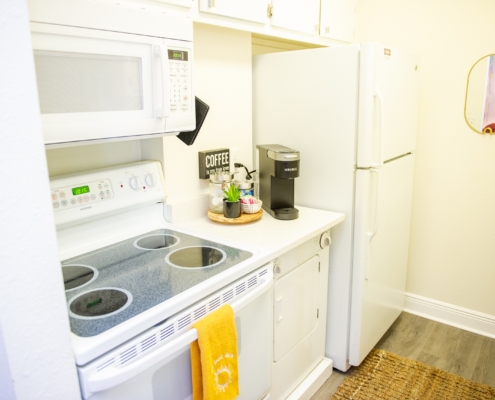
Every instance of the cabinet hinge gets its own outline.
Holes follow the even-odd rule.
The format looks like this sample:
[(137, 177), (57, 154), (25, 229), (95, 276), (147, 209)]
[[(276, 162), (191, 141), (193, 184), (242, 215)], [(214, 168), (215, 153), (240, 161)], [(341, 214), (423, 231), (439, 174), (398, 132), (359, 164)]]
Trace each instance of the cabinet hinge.
[(272, 17), (273, 13), (273, 6), (270, 4), (268, 4), (267, 9), (267, 14), (268, 18)]
[(317, 320), (319, 317), (319, 309), (317, 309)]
[(215, 0), (208, 0), (208, 7), (210, 8), (215, 7)]
[(320, 272), (321, 264), (319, 261), (318, 266), (318, 272)]

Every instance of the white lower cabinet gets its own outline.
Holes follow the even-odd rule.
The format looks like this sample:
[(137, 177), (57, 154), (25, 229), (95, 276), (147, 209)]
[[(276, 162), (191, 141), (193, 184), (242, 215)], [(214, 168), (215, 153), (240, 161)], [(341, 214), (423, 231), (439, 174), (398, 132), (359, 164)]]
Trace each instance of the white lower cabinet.
[(353, 42), (354, 38), (355, 22), (356, 0), (321, 0), (320, 21), (320, 36), (327, 38), (350, 42)]
[(317, 390), (316, 385), (307, 383), (319, 379), (325, 381), (330, 374), (331, 370), (315, 374), (318, 366), (325, 362), (325, 345), (329, 258), (329, 232), (325, 232), (323, 237), (328, 240), (321, 240), (322, 235), (318, 235), (281, 256), (275, 261), (273, 293), (274, 297), (273, 332), (272, 386), (270, 392), (270, 399), (277, 400), (297, 398), (303, 393), (303, 398), (310, 398)]
[(284, 28), (293, 31), (309, 34), (318, 34), (318, 29), (320, 9), (320, 0), (272, 0), (271, 3), (272, 6), (270, 23), (272, 27)]
[(268, 4), (268, 0), (199, 0), (199, 11), (212, 14), (260, 23), (265, 23), (268, 19), (267, 14)]

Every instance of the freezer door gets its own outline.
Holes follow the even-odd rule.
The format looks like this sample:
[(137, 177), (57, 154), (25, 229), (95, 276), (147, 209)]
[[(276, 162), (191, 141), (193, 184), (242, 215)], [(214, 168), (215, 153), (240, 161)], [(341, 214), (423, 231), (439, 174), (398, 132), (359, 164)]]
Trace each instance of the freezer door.
[(359, 168), (366, 168), (380, 166), (386, 161), (414, 151), (416, 144), (417, 123), (419, 99), (419, 56), (399, 49), (385, 47), (377, 43), (365, 43), (361, 45), (360, 64), (360, 72), (357, 164)]
[(403, 310), (404, 302), (408, 255), (414, 164), (414, 155), (407, 155), (384, 164), (383, 168), (357, 171), (356, 182), (356, 195), (353, 276), (350, 328), (349, 361), (351, 365), (359, 365)]

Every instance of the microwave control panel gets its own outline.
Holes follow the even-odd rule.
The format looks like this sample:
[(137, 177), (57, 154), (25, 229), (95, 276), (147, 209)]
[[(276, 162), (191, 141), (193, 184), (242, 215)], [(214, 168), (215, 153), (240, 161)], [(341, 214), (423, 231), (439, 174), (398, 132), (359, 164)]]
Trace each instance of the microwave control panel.
[(192, 71), (190, 50), (176, 49), (169, 48), (168, 51), (170, 85), (170, 111), (172, 115), (175, 115), (183, 113), (189, 113), (193, 111), (192, 104), (192, 94), (191, 90), (192, 86), (191, 75)]

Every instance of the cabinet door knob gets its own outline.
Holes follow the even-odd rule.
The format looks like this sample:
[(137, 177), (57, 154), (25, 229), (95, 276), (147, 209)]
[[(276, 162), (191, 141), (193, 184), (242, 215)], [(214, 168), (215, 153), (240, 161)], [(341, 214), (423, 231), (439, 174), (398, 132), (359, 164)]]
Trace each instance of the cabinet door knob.
[(319, 243), (321, 248), (323, 249), (329, 247), (331, 243), (331, 239), (329, 234), (327, 233), (329, 232), (325, 232), (320, 236), (320, 240)]
[(268, 4), (267, 9), (267, 14), (268, 18), (272, 17), (273, 15), (273, 6), (270, 4)]

